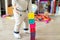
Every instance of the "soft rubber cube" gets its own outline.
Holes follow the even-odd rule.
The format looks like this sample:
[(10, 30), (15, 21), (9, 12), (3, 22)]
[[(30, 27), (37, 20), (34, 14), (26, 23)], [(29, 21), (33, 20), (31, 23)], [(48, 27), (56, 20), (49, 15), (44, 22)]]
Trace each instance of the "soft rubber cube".
[(36, 26), (35, 22), (34, 24), (30, 24), (30, 28), (35, 28)]
[(31, 34), (31, 40), (35, 40), (36, 33), (34, 32), (32, 33)]
[(30, 28), (30, 32), (36, 32), (36, 29), (34, 28)]
[(29, 19), (29, 24), (34, 24), (35, 22), (35, 20), (33, 19)]
[(30, 13), (28, 13), (28, 19), (34, 19), (34, 13), (32, 12)]

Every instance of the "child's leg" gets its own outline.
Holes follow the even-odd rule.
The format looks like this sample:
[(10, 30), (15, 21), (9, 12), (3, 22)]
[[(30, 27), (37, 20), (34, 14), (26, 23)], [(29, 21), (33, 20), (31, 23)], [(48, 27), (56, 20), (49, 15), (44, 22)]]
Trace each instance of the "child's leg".
[(20, 38), (20, 34), (19, 33), (20, 27), (23, 21), (23, 16), (19, 16), (21, 15), (15, 12), (14, 14), (15, 22), (14, 32), (14, 36), (17, 38)]
[(28, 17), (25, 17), (24, 22), (25, 22), (24, 31), (26, 33), (30, 33), (29, 28)]
[(25, 24), (25, 28), (23, 28), (28, 30), (29, 27), (28, 18), (27, 16), (24, 20)]
[(20, 16), (16, 13), (14, 13), (15, 25), (14, 30), (15, 32), (19, 32), (19, 27), (20, 29), (19, 25), (21, 24)]

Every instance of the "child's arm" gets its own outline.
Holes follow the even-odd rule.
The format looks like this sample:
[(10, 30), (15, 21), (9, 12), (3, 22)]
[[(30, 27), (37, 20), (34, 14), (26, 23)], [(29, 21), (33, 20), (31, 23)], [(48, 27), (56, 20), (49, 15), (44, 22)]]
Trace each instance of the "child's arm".
[(28, 7), (28, 11), (31, 12), (32, 12), (32, 0), (29, 0)]

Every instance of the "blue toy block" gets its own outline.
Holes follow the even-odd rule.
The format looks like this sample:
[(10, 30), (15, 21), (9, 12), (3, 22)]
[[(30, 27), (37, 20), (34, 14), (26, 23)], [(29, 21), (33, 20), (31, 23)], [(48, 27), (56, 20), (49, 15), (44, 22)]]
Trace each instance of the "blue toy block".
[(33, 19), (29, 19), (29, 24), (34, 24), (35, 22), (35, 20)]

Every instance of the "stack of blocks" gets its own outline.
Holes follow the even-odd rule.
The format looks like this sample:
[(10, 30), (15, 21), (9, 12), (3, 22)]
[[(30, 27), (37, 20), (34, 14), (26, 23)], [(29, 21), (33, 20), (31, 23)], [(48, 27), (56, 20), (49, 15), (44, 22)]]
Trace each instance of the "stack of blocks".
[(30, 40), (35, 40), (35, 33), (36, 35), (35, 31), (36, 32), (35, 26), (36, 26), (34, 18), (34, 12), (30, 12), (29, 14), (28, 12), (28, 17), (30, 26), (30, 30), (31, 34), (30, 32), (31, 37)]

